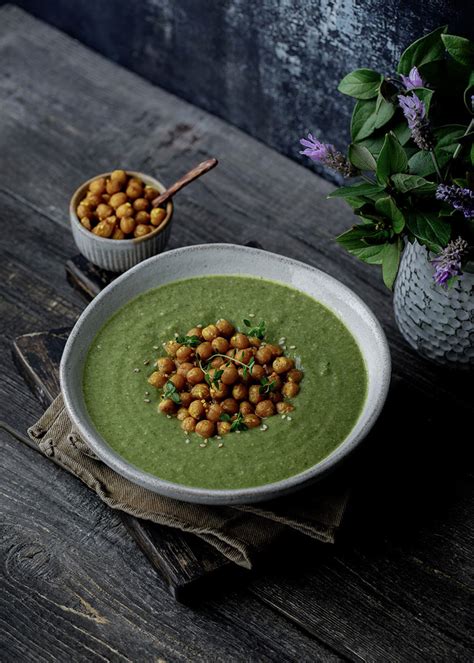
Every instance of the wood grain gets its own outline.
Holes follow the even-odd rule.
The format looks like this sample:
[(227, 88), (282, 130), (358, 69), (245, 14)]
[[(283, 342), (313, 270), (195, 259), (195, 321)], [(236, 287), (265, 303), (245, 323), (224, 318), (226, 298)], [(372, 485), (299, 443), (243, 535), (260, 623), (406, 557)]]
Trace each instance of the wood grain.
[(316, 546), (294, 546), (285, 563), (265, 566), (248, 587), (236, 587), (220, 597), (207, 597), (193, 610), (175, 603), (116, 515), (64, 472), (1, 433), (0, 609), (2, 657), (7, 661), (95, 660), (238, 661), (471, 661), (473, 645), (469, 606), (472, 584), (472, 478), (470, 466), (471, 384), (418, 358), (402, 340), (394, 323), (390, 293), (384, 289), (377, 271), (345, 254), (331, 239), (353, 221), (342, 201), (325, 200), (332, 186), (231, 126), (154, 87), (10, 6), (0, 9), (0, 148), (5, 165), (0, 183), (1, 224), (0, 299), (0, 397), (2, 418), (23, 431), (39, 415), (42, 408), (16, 371), (10, 352), (14, 337), (36, 330), (71, 326), (85, 304), (64, 279), (64, 262), (76, 253), (68, 227), (67, 201), (79, 183), (98, 172), (121, 166), (155, 174), (170, 183), (193, 163), (215, 154), (221, 163), (211, 176), (182, 191), (177, 199), (171, 246), (213, 241), (260, 241), (265, 247), (324, 269), (352, 287), (374, 310), (388, 335), (393, 361), (393, 382), (387, 407), (373, 434), (347, 468), (357, 480), (356, 499), (336, 548), (322, 551)]

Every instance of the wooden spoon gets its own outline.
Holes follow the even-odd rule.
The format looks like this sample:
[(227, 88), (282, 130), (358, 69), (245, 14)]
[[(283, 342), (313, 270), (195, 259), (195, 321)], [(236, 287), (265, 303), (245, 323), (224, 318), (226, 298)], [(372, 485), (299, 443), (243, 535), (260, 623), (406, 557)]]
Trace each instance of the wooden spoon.
[(152, 200), (152, 207), (157, 207), (164, 204), (183, 188), (198, 178), (212, 169), (218, 164), (218, 159), (212, 158), (201, 163), (195, 167), (178, 180), (171, 186), (158, 196)]

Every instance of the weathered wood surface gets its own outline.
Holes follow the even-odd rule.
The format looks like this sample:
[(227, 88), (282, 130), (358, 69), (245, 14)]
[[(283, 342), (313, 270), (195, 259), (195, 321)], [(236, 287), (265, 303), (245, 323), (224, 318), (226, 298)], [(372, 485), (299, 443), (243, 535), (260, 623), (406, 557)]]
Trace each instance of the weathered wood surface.
[(67, 221), (68, 196), (84, 178), (115, 166), (141, 169), (171, 182), (195, 162), (214, 154), (221, 160), (218, 168), (178, 196), (171, 246), (210, 241), (261, 241), (267, 248), (318, 266), (349, 284), (375, 310), (389, 337), (394, 367), (393, 385), (386, 410), (371, 438), (350, 464), (359, 486), (337, 547), (300, 546), (282, 563), (264, 567), (251, 583), (217, 597), (206, 597), (192, 610), (176, 603), (117, 517), (75, 479), (2, 433), (0, 437), (1, 493), (0, 558), (3, 572), (0, 605), (2, 659), (9, 661), (90, 660), (315, 661), (466, 661), (473, 658), (472, 622), (468, 612), (472, 565), (472, 477), (468, 460), (471, 443), (468, 437), (471, 391), (466, 378), (455, 377), (417, 358), (402, 340), (394, 325), (390, 294), (385, 291), (377, 272), (347, 256), (331, 239), (352, 220), (342, 202), (325, 200), (330, 185), (221, 121), (145, 83), (12, 7), (0, 9), (0, 150), (3, 166), (0, 182), (1, 246), (0, 358), (2, 418), (23, 431), (41, 413), (41, 407), (16, 370), (10, 353), (12, 339), (25, 332), (73, 325), (84, 303), (64, 279), (64, 262), (75, 252)]

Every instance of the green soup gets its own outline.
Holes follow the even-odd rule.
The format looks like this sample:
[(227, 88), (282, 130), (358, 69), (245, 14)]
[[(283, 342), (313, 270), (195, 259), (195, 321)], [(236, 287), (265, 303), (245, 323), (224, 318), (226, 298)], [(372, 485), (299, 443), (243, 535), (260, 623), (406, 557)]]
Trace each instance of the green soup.
[[(112, 448), (132, 464), (162, 479), (194, 487), (217, 489), (233, 489), (256, 486), (281, 480), (306, 470), (326, 457), (347, 437), (359, 416), (365, 400), (367, 379), (363, 358), (356, 342), (344, 324), (328, 309), (307, 295), (278, 283), (256, 278), (233, 276), (209, 276), (179, 281), (153, 289), (134, 299), (115, 314), (100, 331), (91, 345), (85, 364), (83, 384), (86, 405), (97, 430)], [(163, 355), (162, 343), (199, 324), (211, 324), (220, 318), (226, 318), (245, 332), (244, 319), (266, 323), (266, 341), (276, 343), (285, 336), (286, 356), (294, 357), (304, 372), (300, 393), (291, 401), (296, 408), (289, 417), (274, 416), (265, 420), (268, 427), (264, 432), (258, 428), (227, 435), (220, 441), (212, 437), (205, 448), (200, 447), (202, 440), (194, 433), (186, 435), (175, 417), (168, 418), (157, 410), (161, 392), (148, 385), (147, 378), (153, 371), (156, 358)]]

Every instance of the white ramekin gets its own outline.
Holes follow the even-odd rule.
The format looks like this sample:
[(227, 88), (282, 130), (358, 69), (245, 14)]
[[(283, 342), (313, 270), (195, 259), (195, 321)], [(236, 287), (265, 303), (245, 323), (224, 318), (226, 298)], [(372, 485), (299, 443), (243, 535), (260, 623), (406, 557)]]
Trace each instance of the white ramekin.
[[(82, 184), (74, 193), (70, 201), (69, 212), (72, 231), (75, 242), (80, 252), (92, 263), (104, 269), (115, 272), (123, 272), (134, 266), (145, 259), (161, 252), (165, 249), (169, 237), (173, 212), (173, 203), (169, 200), (166, 206), (166, 216), (160, 225), (149, 234), (137, 239), (114, 240), (97, 236), (82, 226), (76, 212), (79, 203), (84, 197), (90, 183), (100, 177), (107, 177), (112, 173), (106, 172), (97, 175)], [(141, 179), (145, 184), (150, 185), (157, 189), (161, 194), (167, 188), (158, 180), (142, 173), (126, 170), (127, 174)]]

